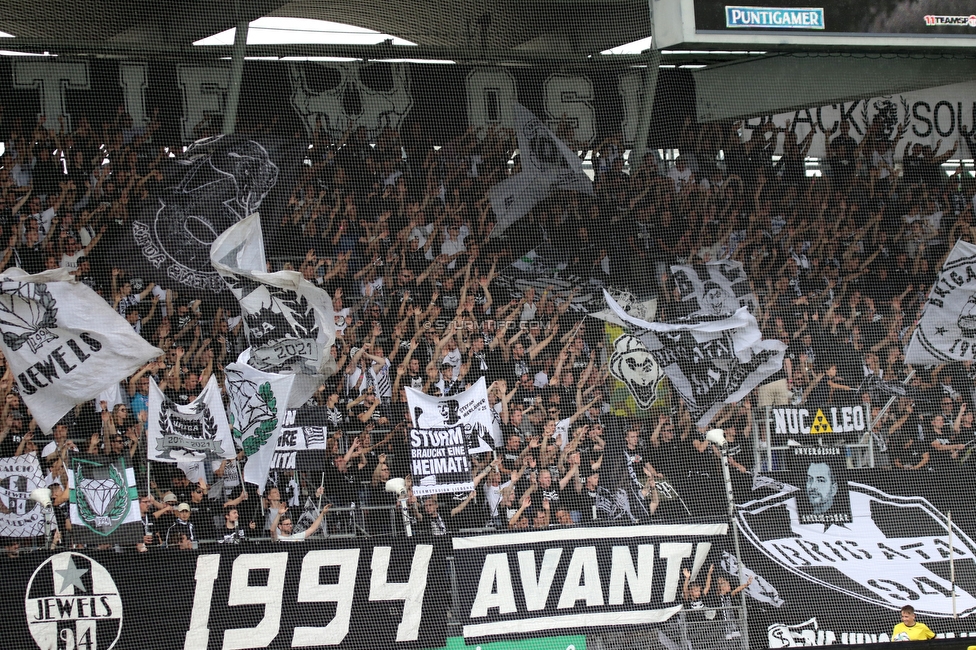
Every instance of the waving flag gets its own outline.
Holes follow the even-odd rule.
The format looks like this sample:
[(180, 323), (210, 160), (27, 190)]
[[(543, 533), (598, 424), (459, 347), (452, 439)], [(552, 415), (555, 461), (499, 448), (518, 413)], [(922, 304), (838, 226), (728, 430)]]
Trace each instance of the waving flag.
[(694, 315), (674, 323), (651, 323), (630, 316), (606, 293), (607, 303), (619, 318), (634, 328), (633, 335), (638, 338), (681, 396), (699, 427), (705, 427), (724, 404), (740, 401), (754, 388), (782, 367), (786, 345), (778, 341), (763, 341), (757, 322), (744, 306), (732, 314), (721, 316)]
[(498, 222), (491, 236), (498, 236), (516, 221), (524, 216), (539, 202), (545, 199), (553, 189), (570, 190), (593, 195), (593, 183), (584, 171), (580, 158), (539, 119), (523, 106), (516, 104), (514, 110), (519, 151), (522, 167), (522, 171), (494, 186), (488, 194)]
[(752, 312), (758, 304), (741, 262), (724, 259), (695, 265), (679, 265), (671, 266), (671, 271), (681, 296), (681, 301), (695, 307), (695, 314), (710, 315), (731, 314), (741, 307), (748, 307)]
[(239, 448), (245, 452), (247, 459), (243, 474), (244, 480), (257, 486), (259, 493), (263, 494), (270, 468), (280, 437), (289, 396), (295, 380), (295, 375), (281, 375), (262, 372), (238, 361), (226, 367), (225, 387), (230, 398), (229, 419), (232, 437)]
[(179, 405), (167, 398), (151, 378), (148, 404), (147, 449), (149, 460), (172, 463), (191, 462), (219, 458), (234, 458), (236, 454), (222, 400), (219, 386), (216, 377), (212, 377), (196, 399), (186, 406)]
[(976, 246), (959, 239), (948, 256), (923, 308), (922, 316), (905, 351), (905, 362), (909, 364), (934, 365), (952, 361), (972, 360), (976, 342)]
[(259, 214), (255, 213), (226, 230), (214, 243), (211, 250), (211, 262), (240, 303), (247, 340), (252, 349), (247, 364), (263, 372), (317, 376), (318, 380), (309, 384), (314, 392), (321, 380), (335, 372), (336, 368), (330, 350), (335, 340), (335, 322), (332, 301), (326, 292), (307, 281), (297, 271), (266, 272), (266, 263)]
[(49, 432), (57, 421), (77, 404), (90, 400), (136, 371), (149, 360), (163, 353), (136, 334), (129, 324), (89, 287), (73, 280), (67, 269), (57, 269), (30, 276), (19, 269), (13, 268), (0, 275), (0, 347), (16, 379), (20, 395), (43, 430)]

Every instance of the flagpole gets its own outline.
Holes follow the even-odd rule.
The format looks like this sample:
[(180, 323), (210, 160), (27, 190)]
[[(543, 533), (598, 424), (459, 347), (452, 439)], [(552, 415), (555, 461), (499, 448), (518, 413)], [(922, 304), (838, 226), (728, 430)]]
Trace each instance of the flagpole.
[(953, 543), (952, 526), (951, 509), (947, 514), (948, 543), (949, 547), (950, 573), (950, 579), (952, 591), (952, 604), (953, 618), (958, 619), (956, 603), (955, 578)]

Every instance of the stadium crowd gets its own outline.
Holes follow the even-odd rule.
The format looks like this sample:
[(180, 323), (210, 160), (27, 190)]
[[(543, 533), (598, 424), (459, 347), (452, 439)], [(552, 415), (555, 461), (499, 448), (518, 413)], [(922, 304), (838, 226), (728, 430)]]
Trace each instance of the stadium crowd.
[(96, 403), (80, 404), (47, 438), (36, 428), (7, 369), (0, 380), (0, 457), (39, 452), (55, 495), (59, 531), (67, 530), (65, 456), (74, 453), (127, 454), (139, 470), (146, 547), (192, 548), (201, 539), (233, 544), (247, 538), (289, 538), (307, 497), (333, 504), (325, 531), (391, 532), (390, 513), (356, 508), (396, 504), (383, 485), (391, 477), (410, 477), (405, 386), (449, 397), (484, 376), (504, 440), (495, 453), (474, 459), (474, 491), (407, 501), (414, 529), (434, 536), (465, 528), (528, 529), (702, 514), (722, 488), (720, 458), (677, 397), (663, 396), (650, 411), (633, 412), (609, 376), (605, 324), (570, 307), (575, 293), (557, 285), (520, 291), (501, 281), (512, 263), (532, 248), (559, 262), (558, 279), (656, 297), (659, 321), (685, 315), (668, 266), (727, 258), (742, 262), (752, 284), (763, 334), (789, 345), (785, 367), (741, 403), (726, 406), (711, 423), (725, 430), (734, 482), (752, 481), (755, 445), (769, 445), (753, 431), (762, 406), (793, 403), (869, 404), (877, 415), (888, 398), (885, 386), (906, 381), (912, 389), (874, 422), (877, 464), (898, 471), (964, 472), (972, 448), (975, 374), (971, 362), (910, 369), (901, 353), (939, 268), (955, 239), (973, 239), (975, 182), (962, 168), (949, 175), (941, 168), (955, 150), (910, 145), (897, 165), (894, 153), (904, 133), (876, 121), (858, 143), (846, 121), (830, 133), (821, 176), (807, 176), (804, 161), (811, 141), (767, 122), (744, 140), (736, 123), (698, 125), (689, 120), (676, 140), (680, 156), (668, 162), (653, 152), (628, 165), (623, 144), (612, 137), (593, 148), (594, 195), (557, 191), (497, 239), (489, 189), (520, 169), (512, 131), (469, 132), (436, 148), (416, 123), (370, 136), (360, 128), (334, 141), (324, 129), (314, 133), (302, 176), (281, 214), (263, 214), (265, 235), (279, 268), (293, 268), (333, 296), (338, 334), (334, 353), (340, 370), (312, 398), (329, 425), (328, 458), (320, 473), (275, 472), (263, 498), (241, 480), (240, 460), (214, 462), (205, 479), (193, 484), (173, 466), (146, 462), (145, 428), (150, 377), (175, 402), (186, 405), (246, 347), (240, 315), (226, 300), (181, 295), (178, 289), (137, 278), (107, 244), (124, 232), (134, 206), (161, 190), (159, 165), (171, 152), (153, 136), (159, 124), (136, 129), (122, 112), (113, 123), (11, 124), (0, 166), (0, 261), (33, 273), (64, 266), (112, 305), (148, 341), (166, 352)]

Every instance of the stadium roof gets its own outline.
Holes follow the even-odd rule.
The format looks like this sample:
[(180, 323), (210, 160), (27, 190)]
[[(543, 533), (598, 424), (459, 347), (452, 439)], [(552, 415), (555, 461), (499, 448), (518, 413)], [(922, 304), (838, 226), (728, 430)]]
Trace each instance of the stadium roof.
[(186, 58), (230, 56), (231, 46), (193, 47), (194, 42), (264, 16), (323, 20), (367, 28), (415, 43), (417, 47), (390, 43), (350, 46), (328, 45), (248, 45), (247, 56), (350, 56), (381, 59), (399, 57), (447, 59), (462, 62), (540, 60), (576, 61), (651, 35), (647, 0), (513, 0), (489, 2), (465, 0), (402, 0), (398, 2), (347, 0), (163, 0), (135, 0), (128, 2), (100, 0), (7, 0), (0, 15), (0, 30), (16, 37), (0, 42), (3, 50), (99, 56), (143, 56)]

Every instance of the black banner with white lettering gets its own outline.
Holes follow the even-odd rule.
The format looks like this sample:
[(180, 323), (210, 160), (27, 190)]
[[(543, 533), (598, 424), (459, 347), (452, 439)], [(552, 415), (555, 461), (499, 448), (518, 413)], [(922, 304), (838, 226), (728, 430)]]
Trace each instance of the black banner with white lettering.
[(663, 624), (680, 612), (685, 569), (692, 579), (703, 583), (710, 566), (721, 562), (721, 546), (728, 528), (726, 524), (661, 525), (602, 528), (567, 528), (453, 538), (461, 612), (462, 631), (465, 639), (522, 635), (538, 636), (556, 630), (566, 633), (604, 627)]
[(868, 432), (869, 415), (868, 411), (869, 405), (862, 404), (854, 405), (816, 405), (806, 404), (801, 407), (775, 407), (770, 410), (774, 435), (797, 436), (809, 435), (818, 436), (833, 434), (843, 438), (853, 440)]
[[(972, 479), (962, 465), (949, 474), (923, 471), (846, 470), (844, 457), (801, 455), (791, 450), (777, 453), (789, 454), (798, 465), (797, 473), (773, 474), (777, 481), (737, 494), (739, 531), (744, 565), (755, 580), (746, 590), (751, 647), (778, 647), (888, 642), (902, 605), (913, 605), (920, 621), (947, 638), (976, 635), (976, 520), (968, 490), (946, 490), (946, 484), (970, 484)], [(810, 515), (818, 510), (823, 513), (822, 520)], [(808, 472), (800, 471), (805, 460)]]
[(13, 648), (184, 648), (188, 650), (309, 647), (372, 648), (440, 647), (445, 644), (446, 577), (443, 549), (427, 544), (414, 545), (402, 540), (393, 545), (330, 540), (327, 549), (308, 542), (294, 545), (244, 545), (215, 551), (166, 551), (158, 553), (64, 552), (52, 555), (37, 552), (4, 564), (5, 587), (0, 598), (7, 620), (3, 646)]

